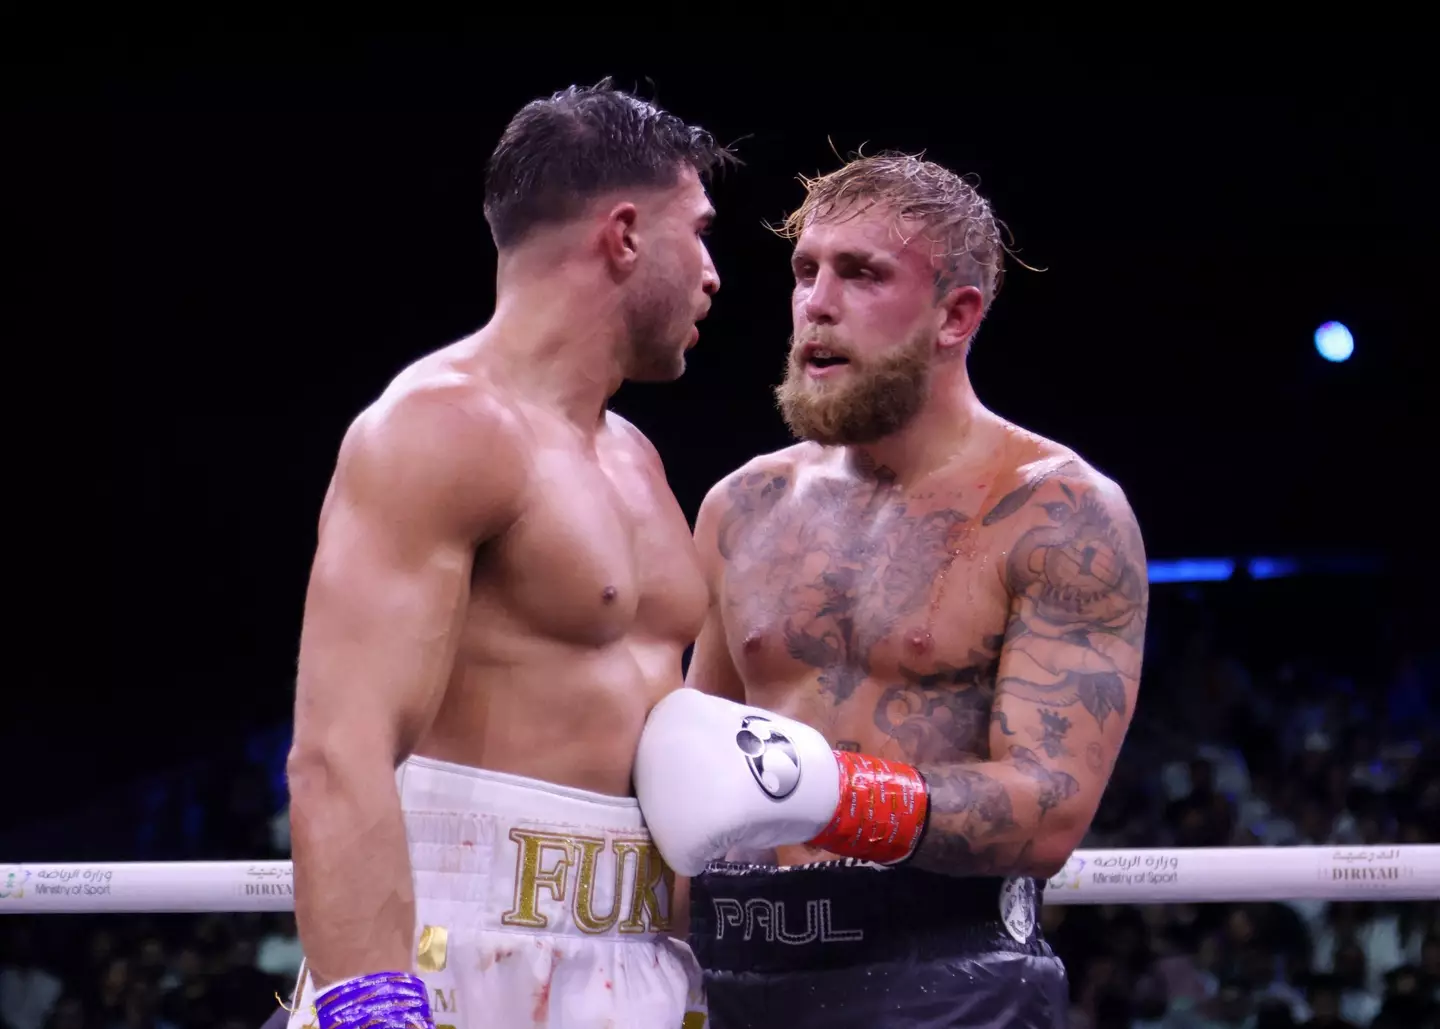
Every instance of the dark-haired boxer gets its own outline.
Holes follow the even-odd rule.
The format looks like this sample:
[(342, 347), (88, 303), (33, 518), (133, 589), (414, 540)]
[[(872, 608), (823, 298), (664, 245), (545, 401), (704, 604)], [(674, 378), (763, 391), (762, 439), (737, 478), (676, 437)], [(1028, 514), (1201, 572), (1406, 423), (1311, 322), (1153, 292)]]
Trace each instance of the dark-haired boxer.
[(301, 634), (294, 742), (289, 764), (297, 923), (306, 958), (289, 1027), (407, 1026), (677, 1029), (699, 995), (699, 972), (687, 947), (668, 933), (673, 876), (654, 851), (630, 784), (636, 743), (651, 705), (682, 685), (682, 654), (702, 626), (709, 597), (688, 527), (651, 443), (606, 406), (624, 380), (675, 380), (720, 282), (702, 237), (714, 213), (702, 182), (729, 154), (702, 131), (605, 83), (526, 104), (507, 127), (487, 169), (485, 210), (499, 254), (495, 316), (473, 336), (424, 357), (400, 374), (347, 431), (322, 513)]

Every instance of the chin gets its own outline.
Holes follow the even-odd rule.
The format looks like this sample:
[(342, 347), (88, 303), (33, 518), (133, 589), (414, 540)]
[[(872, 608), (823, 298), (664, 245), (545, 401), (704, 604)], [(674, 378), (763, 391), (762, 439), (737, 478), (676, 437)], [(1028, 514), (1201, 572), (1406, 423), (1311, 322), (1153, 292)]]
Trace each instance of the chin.
[(675, 381), (682, 377), (687, 367), (685, 355), (681, 352), (676, 354), (672, 360), (663, 363), (656, 361), (635, 369), (626, 378), (630, 381), (640, 383), (662, 383)]

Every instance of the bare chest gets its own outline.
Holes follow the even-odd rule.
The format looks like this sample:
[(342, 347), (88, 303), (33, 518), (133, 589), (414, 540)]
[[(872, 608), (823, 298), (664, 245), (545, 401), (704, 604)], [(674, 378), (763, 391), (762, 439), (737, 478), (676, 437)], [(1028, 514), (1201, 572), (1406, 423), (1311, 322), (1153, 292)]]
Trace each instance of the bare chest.
[(983, 497), (941, 493), (909, 498), (873, 491), (811, 489), (789, 496), (737, 526), (730, 539), (722, 599), (731, 652), (753, 702), (793, 715), (821, 728), (835, 741), (853, 741), (870, 752), (878, 752), (880, 739), (897, 741), (905, 757), (933, 759), (983, 747), (1008, 603), (1001, 576), (1005, 558), (996, 536), (974, 514)]
[(686, 644), (698, 633), (708, 606), (708, 593), (684, 516), (665, 484), (624, 456), (602, 451), (599, 456), (556, 449), (538, 456), (522, 517), (505, 537), (491, 565), (514, 612), (545, 635), (585, 646), (605, 645), (631, 634)]

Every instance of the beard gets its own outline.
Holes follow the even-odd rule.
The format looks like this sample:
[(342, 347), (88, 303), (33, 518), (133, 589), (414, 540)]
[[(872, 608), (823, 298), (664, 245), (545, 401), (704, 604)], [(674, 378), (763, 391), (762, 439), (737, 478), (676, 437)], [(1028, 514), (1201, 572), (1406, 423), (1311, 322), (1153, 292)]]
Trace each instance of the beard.
[(658, 270), (637, 286), (626, 306), (626, 324), (631, 345), (629, 366), (625, 378), (637, 382), (668, 382), (679, 378), (685, 370), (685, 344), (695, 316), (690, 292), (677, 278)]
[[(775, 390), (776, 402), (787, 425), (795, 437), (824, 445), (860, 445), (874, 443), (904, 428), (919, 412), (931, 393), (931, 363), (935, 337), (933, 332), (918, 334), (893, 352), (861, 364), (852, 359), (847, 371), (833, 381), (809, 379), (793, 337), (784, 380)], [(817, 341), (826, 342), (823, 332)]]

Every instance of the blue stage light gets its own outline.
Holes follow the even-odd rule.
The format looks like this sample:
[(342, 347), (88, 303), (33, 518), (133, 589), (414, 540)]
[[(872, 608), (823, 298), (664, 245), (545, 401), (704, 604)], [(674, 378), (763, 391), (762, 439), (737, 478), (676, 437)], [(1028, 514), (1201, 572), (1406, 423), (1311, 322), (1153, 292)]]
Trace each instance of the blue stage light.
[(1323, 324), (1316, 331), (1314, 337), (1316, 349), (1323, 358), (1332, 362), (1342, 362), (1351, 357), (1354, 351), (1354, 341), (1350, 330), (1340, 322), (1331, 321)]

